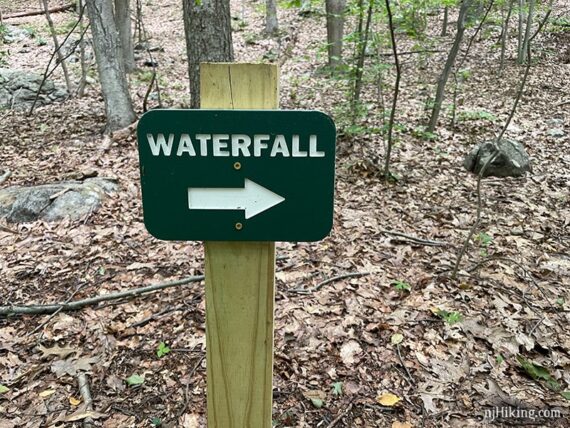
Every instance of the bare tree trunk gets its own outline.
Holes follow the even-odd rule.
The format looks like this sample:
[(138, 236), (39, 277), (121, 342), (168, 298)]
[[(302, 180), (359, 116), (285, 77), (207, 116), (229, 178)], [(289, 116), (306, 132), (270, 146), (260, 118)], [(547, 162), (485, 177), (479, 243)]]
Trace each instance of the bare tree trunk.
[(358, 31), (359, 40), (357, 44), (357, 62), (355, 72), (354, 87), (352, 97), (352, 104), (351, 108), (352, 112), (352, 122), (354, 123), (356, 119), (356, 113), (357, 107), (360, 101), (360, 97), (362, 88), (362, 78), (364, 70), (364, 63), (366, 54), (366, 50), (369, 37), (369, 32), (373, 8), (374, 0), (369, 0), (366, 22), (364, 32), (362, 30), (364, 15), (364, 8), (363, 1), (360, 0), (359, 5), (361, 9), (359, 18)]
[(444, 14), (442, 26), (441, 36), (447, 36), (448, 20), (449, 8), (450, 7), (446, 6), (444, 8)]
[(273, 35), (277, 33), (279, 29), (278, 26), (278, 20), (277, 13), (276, 0), (266, 0), (266, 23), (265, 30), (267, 34)]
[(85, 0), (93, 37), (93, 45), (97, 62), (102, 91), (105, 104), (107, 123), (106, 131), (110, 132), (124, 128), (133, 123), (136, 118), (128, 88), (124, 66), (123, 56), (114, 17), (112, 3), (108, 0)]
[(501, 37), (501, 52), (500, 61), (499, 74), (501, 75), (504, 69), (505, 61), (506, 43), (508, 35), (509, 23), (513, 8), (514, 4), (514, 0), (511, 0), (509, 4), (507, 14), (503, 26)]
[(126, 72), (130, 73), (135, 70), (136, 66), (134, 57), (133, 42), (131, 21), (130, 12), (130, 0), (115, 0), (115, 19), (117, 28), (119, 32), (119, 36), (122, 50), (124, 63)]
[(342, 52), (344, 28), (344, 12), (346, 5), (346, 0), (326, 0), (327, 30), (328, 62), (329, 66), (332, 68), (336, 67), (342, 63)]
[(191, 108), (198, 108), (200, 104), (200, 92), (199, 69), (201, 62), (233, 62), (233, 51), (229, 0), (202, 0), (198, 2), (194, 0), (183, 0), (184, 20), (188, 60), (190, 92), (191, 96)]
[(518, 0), (518, 34), (517, 57), (517, 63), (522, 64), (524, 55), (523, 48), (523, 44), (524, 36), (523, 38), (524, 16), (524, 0)]
[(390, 34), (396, 70), (396, 80), (394, 90), (392, 106), (389, 122), (388, 131), (387, 147), (386, 152), (384, 170), (384, 179), (389, 180), (391, 176), (390, 171), (390, 161), (391, 155), (393, 130), (394, 126), (396, 109), (397, 105), (401, 75), (401, 69), (398, 56), (393, 21), (392, 12), (391, 12), (389, 0), (385, 0), (387, 13), (388, 17)]
[(54, 47), (58, 60), (61, 65), (64, 75), (68, 92), (71, 95), (73, 88), (67, 67), (67, 64), (65, 60), (61, 51), (60, 46), (55, 29), (54, 24), (49, 11), (48, 0), (42, 0), (42, 3), (52, 38), (54, 43)]
[(534, 16), (535, 0), (529, 0), (529, 9), (527, 18), (526, 23), (526, 28), (523, 41), (521, 63), (523, 63), (527, 58), (527, 46), (529, 42), (531, 30), (533, 22)]
[[(79, 41), (80, 59), (81, 73), (81, 77), (77, 89), (77, 97), (83, 97), (84, 95), (85, 89), (88, 69), (85, 52), (85, 38), (83, 34)], [(85, 8), (84, 0), (77, 0), (77, 9), (79, 13), (79, 23), (78, 27), (81, 35), (84, 33), (85, 28), (83, 24), (84, 14), (84, 6)]]
[(470, 0), (463, 0), (461, 4), (457, 25), (457, 30), (452, 48), (450, 50), (443, 70), (439, 78), (433, 108), (427, 130), (429, 133), (433, 133), (437, 124), (444, 97), (445, 87), (459, 50), (465, 30), (465, 21), (466, 13), (470, 5)]

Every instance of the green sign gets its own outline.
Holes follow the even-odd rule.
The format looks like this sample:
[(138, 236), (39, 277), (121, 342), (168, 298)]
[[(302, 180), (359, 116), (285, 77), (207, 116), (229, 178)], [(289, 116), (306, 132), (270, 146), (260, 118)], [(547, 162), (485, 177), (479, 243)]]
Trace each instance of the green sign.
[(334, 190), (335, 128), (331, 118), (317, 111), (254, 110), (151, 110), (141, 118), (137, 129), (140, 163), (144, 221), (147, 229), (154, 237), (165, 240), (290, 241), (316, 241), (326, 236), (332, 228)]

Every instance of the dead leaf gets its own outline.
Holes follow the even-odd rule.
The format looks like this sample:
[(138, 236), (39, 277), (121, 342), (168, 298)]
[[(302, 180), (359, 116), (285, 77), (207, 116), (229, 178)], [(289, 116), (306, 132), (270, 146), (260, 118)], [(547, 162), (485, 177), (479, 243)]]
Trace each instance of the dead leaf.
[(407, 422), (403, 422), (394, 421), (392, 424), (391, 428), (413, 428), (411, 424)]
[(326, 394), (324, 391), (320, 390), (311, 390), (303, 392), (303, 396), (311, 401), (314, 406), (318, 408), (322, 407), (326, 398)]
[(82, 420), (88, 418), (97, 419), (107, 417), (107, 415), (106, 414), (94, 411), (86, 411), (82, 409), (79, 409), (79, 410), (72, 414), (64, 418), (64, 422), (72, 422)]
[(48, 389), (39, 393), (39, 396), (43, 398), (48, 397), (52, 395), (56, 392), (54, 389)]
[(340, 352), (340, 356), (343, 363), (347, 366), (351, 366), (359, 361), (358, 354), (362, 353), (362, 349), (359, 343), (355, 340), (351, 340), (342, 345)]
[(103, 423), (103, 428), (115, 428), (119, 427), (124, 428), (130, 428), (135, 426), (136, 420), (134, 416), (130, 416), (121, 414), (114, 414)]
[(41, 345), (38, 346), (38, 348), (42, 354), (42, 358), (45, 358), (49, 356), (54, 355), (58, 356), (65, 359), (68, 355), (79, 352), (79, 350), (74, 348), (61, 347), (57, 344), (51, 348), (47, 348)]
[(388, 407), (392, 407), (396, 405), (397, 403), (401, 401), (401, 398), (394, 394), (390, 393), (385, 393), (377, 397), (377, 402), (384, 406)]
[(81, 400), (76, 398), (72, 396), (70, 398), (69, 396), (69, 401), (72, 406), (78, 406), (81, 402)]
[(51, 367), (51, 371), (56, 374), (57, 378), (67, 374), (71, 376), (75, 376), (78, 371), (85, 371), (87, 372), (91, 370), (91, 365), (97, 362), (100, 359), (96, 357), (83, 357), (76, 359), (72, 358), (65, 360), (57, 360), (52, 363)]
[(182, 428), (199, 428), (199, 416), (195, 414), (185, 414), (180, 418), (179, 422), (179, 426)]

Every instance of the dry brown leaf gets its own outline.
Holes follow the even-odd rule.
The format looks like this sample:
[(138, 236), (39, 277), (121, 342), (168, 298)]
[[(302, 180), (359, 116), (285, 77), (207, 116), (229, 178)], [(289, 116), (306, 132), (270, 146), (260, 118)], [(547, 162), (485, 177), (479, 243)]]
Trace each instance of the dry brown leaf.
[(394, 421), (391, 428), (413, 428), (413, 427), (410, 423), (406, 422), (404, 422)]
[(199, 416), (196, 414), (185, 414), (180, 418), (179, 422), (179, 426), (182, 428), (198, 428), (200, 427), (199, 422)]
[(54, 355), (58, 356), (62, 358), (65, 358), (71, 354), (79, 352), (79, 350), (75, 348), (60, 347), (57, 343), (56, 345), (50, 348), (47, 348), (41, 345), (38, 346), (38, 348), (42, 353), (42, 358), (45, 358), (49, 356)]

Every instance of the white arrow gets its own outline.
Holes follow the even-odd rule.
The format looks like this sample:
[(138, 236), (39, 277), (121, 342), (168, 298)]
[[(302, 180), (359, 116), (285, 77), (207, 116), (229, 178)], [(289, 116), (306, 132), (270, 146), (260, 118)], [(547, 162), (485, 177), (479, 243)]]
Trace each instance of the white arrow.
[(188, 188), (188, 202), (190, 210), (196, 209), (201, 210), (245, 210), (245, 218), (248, 219), (257, 215), (284, 201), (285, 198), (246, 178), (244, 188)]

